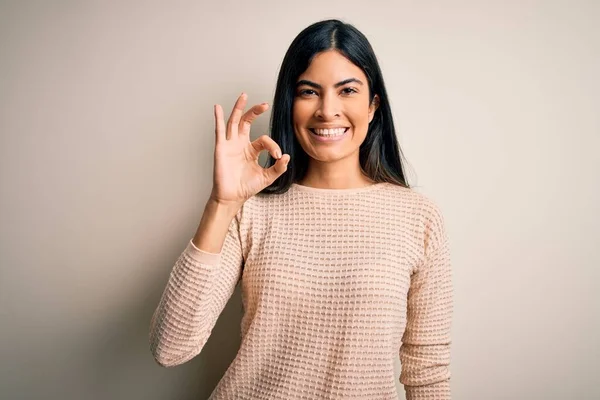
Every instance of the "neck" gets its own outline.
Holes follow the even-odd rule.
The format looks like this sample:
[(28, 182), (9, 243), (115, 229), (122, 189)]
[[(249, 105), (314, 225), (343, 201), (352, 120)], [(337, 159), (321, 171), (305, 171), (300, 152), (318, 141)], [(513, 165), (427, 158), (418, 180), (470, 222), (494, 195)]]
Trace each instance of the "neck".
[(364, 174), (361, 168), (357, 156), (355, 160), (338, 160), (334, 162), (323, 162), (312, 159), (310, 160), (308, 170), (305, 176), (297, 183), (301, 185), (317, 188), (332, 189), (341, 189), (358, 188), (371, 185), (375, 182)]

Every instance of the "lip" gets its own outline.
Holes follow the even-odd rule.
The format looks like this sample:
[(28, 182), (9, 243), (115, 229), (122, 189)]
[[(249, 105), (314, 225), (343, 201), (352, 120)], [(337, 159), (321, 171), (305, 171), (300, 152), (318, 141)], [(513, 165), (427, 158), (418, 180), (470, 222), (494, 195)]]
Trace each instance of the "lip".
[(346, 131), (342, 135), (333, 137), (330, 138), (317, 135), (314, 133), (309, 128), (308, 131), (310, 132), (310, 136), (319, 142), (326, 142), (324, 143), (331, 142), (335, 142), (339, 141), (343, 139), (347, 136), (350, 131), (350, 127), (346, 127)]
[(335, 125), (337, 126), (311, 126), (310, 129), (332, 129), (345, 128), (349, 128), (349, 126)]

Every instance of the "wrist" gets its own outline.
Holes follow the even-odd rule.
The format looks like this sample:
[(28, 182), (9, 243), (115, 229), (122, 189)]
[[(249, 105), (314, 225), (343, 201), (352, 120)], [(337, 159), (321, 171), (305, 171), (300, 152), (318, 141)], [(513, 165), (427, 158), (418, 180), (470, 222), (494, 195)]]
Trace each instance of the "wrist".
[(240, 208), (242, 207), (243, 203), (230, 201), (226, 201), (220, 200), (210, 196), (207, 204), (207, 208), (211, 208), (214, 211), (220, 213), (225, 213), (231, 215), (232, 217), (236, 215)]

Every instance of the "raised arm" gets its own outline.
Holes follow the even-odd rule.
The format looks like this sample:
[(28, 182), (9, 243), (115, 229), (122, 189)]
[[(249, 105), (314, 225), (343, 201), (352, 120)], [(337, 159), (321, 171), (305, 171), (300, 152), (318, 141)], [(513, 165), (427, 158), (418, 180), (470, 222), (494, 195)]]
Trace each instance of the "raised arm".
[[(213, 188), (196, 234), (175, 263), (165, 290), (152, 318), (149, 339), (152, 353), (157, 362), (164, 366), (174, 366), (189, 360), (199, 353), (208, 339), (215, 324), (241, 277), (243, 255), (240, 227), (243, 203), (272, 183), (286, 171), (290, 156), (282, 153), (278, 144), (266, 134), (250, 142), (250, 127), (253, 121), (269, 107), (266, 103), (255, 105), (244, 114), (247, 96), (243, 93), (237, 100), (226, 126), (221, 105), (214, 106), (215, 124), (215, 145), (213, 177)], [(258, 164), (259, 155), (265, 149), (277, 160), (274, 165), (265, 169)]]

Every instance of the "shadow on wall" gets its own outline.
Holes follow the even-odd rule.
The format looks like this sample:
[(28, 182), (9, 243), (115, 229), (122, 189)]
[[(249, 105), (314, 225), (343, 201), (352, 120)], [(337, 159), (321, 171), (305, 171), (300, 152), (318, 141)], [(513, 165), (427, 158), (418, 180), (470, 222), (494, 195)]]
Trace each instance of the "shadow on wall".
[[(210, 337), (199, 355), (185, 364), (170, 368), (161, 367), (153, 360), (148, 340), (151, 317), (166, 286), (172, 267), (198, 225), (194, 224), (188, 231), (179, 230), (169, 242), (181, 244), (168, 250), (156, 248), (153, 255), (142, 261), (145, 265), (131, 269), (137, 271), (161, 271), (143, 288), (139, 288), (143, 295), (112, 313), (111, 319), (102, 321), (103, 332), (101, 340), (88, 349), (91, 353), (81, 356), (93, 364), (80, 373), (86, 380), (80, 383), (87, 400), (98, 399), (127, 399), (162, 400), (166, 399), (203, 400), (208, 398), (237, 354), (241, 343), (241, 321), (243, 314), (240, 282), (217, 321)], [(230, 113), (237, 95), (243, 90), (252, 93), (264, 93), (264, 87), (249, 85), (245, 77), (236, 82), (228, 78), (225, 95), (222, 80), (207, 84), (206, 90), (196, 95), (198, 99), (184, 99), (194, 105), (205, 103), (204, 92), (221, 93), (214, 101), (223, 105), (226, 116)], [(203, 134), (198, 145), (199, 154), (214, 145), (212, 102), (202, 110), (210, 125)], [(252, 129), (252, 141), (268, 131), (268, 112), (254, 123)], [(269, 96), (252, 96), (251, 104), (270, 100)], [(205, 158), (200, 158), (199, 168), (204, 171), (207, 167)], [(168, 117), (161, 120), (172, 127), (173, 121), (169, 113)], [(268, 155), (264, 151), (261, 155), (263, 164)]]
[(154, 360), (150, 351), (148, 336), (151, 318), (166, 285), (170, 269), (165, 277), (155, 282), (153, 287), (145, 291), (149, 295), (139, 300), (138, 307), (131, 308), (126, 312), (112, 314), (117, 318), (109, 324), (112, 334), (102, 335), (101, 347), (96, 347), (92, 358), (94, 372), (85, 376), (96, 376), (96, 382), (89, 382), (84, 386), (95, 394), (91, 397), (100, 399), (113, 398), (175, 399), (203, 400), (208, 398), (237, 354), (241, 342), (240, 327), (243, 310), (241, 298), (241, 285), (238, 284), (231, 298), (217, 321), (210, 337), (199, 355), (188, 362), (175, 367), (165, 368), (158, 365)]

